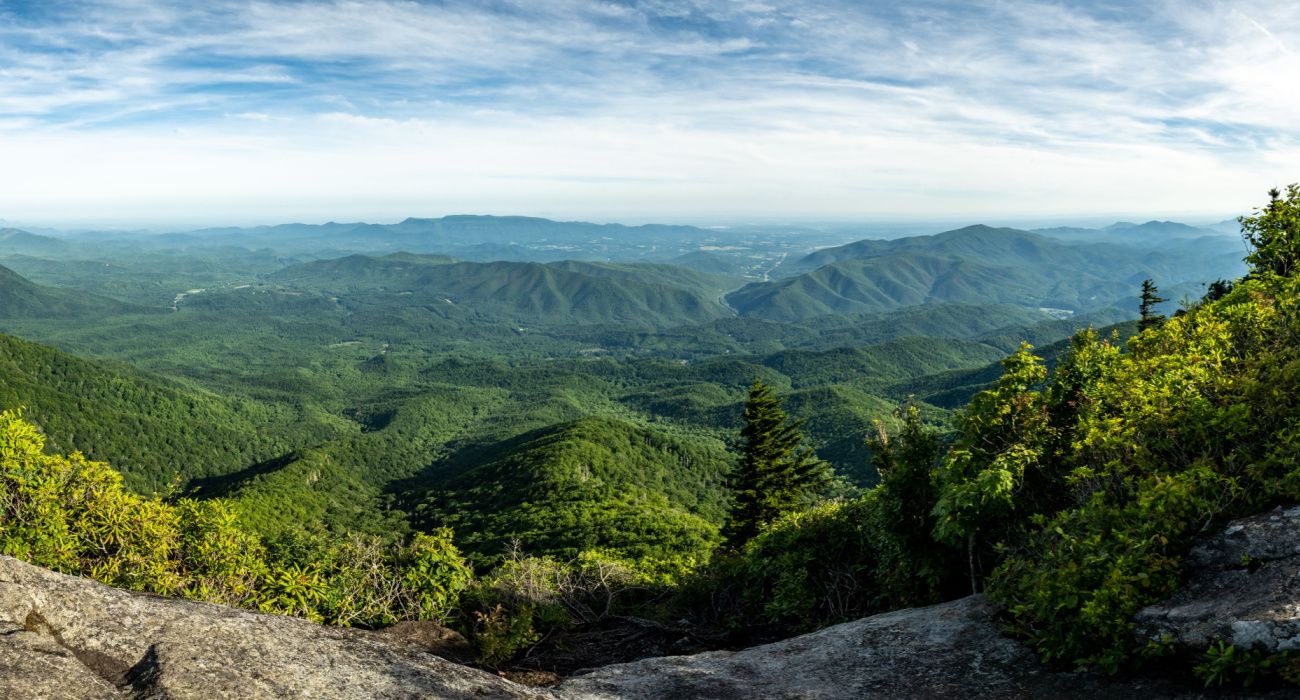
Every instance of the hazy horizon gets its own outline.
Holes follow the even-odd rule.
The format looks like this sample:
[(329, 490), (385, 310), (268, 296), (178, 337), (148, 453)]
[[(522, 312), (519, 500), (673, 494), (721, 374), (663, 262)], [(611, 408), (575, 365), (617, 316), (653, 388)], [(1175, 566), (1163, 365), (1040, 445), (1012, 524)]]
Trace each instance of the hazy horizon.
[(272, 227), (285, 225), (364, 224), (392, 225), (408, 219), (433, 219), (457, 216), (480, 216), (536, 218), (568, 223), (616, 224), (630, 226), (653, 225), (686, 226), (707, 229), (782, 228), (814, 230), (860, 229), (867, 238), (872, 234), (921, 235), (977, 225), (1028, 230), (1059, 227), (1100, 228), (1121, 223), (1141, 224), (1152, 221), (1167, 221), (1198, 227), (1207, 227), (1233, 220), (1235, 216), (1159, 215), (1133, 214), (1093, 215), (1023, 218), (1013, 217), (962, 217), (918, 219), (804, 219), (779, 217), (742, 219), (702, 219), (672, 220), (656, 217), (609, 218), (573, 216), (547, 216), (529, 213), (450, 212), (443, 214), (391, 218), (353, 219), (326, 216), (294, 219), (276, 219), (165, 221), (134, 221), (120, 222), (95, 218), (78, 221), (55, 218), (48, 220), (13, 220), (0, 218), (0, 228), (67, 234), (93, 232), (179, 233), (211, 229)]

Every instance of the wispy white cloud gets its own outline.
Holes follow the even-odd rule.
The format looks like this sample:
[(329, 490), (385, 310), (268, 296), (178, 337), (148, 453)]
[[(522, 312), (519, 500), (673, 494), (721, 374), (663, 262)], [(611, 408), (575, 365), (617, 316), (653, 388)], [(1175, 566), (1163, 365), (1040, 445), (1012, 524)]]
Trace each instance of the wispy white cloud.
[(87, 215), (159, 212), (159, 202), (178, 202), (178, 209), (269, 218), (338, 218), (342, 207), (370, 217), (475, 210), (672, 218), (713, 215), (878, 216), (1113, 211), (1239, 210), (1272, 184), (1299, 179), (1300, 111), (1299, 7), (1263, 2), (1176, 1), (1144, 4), (1010, 0), (980, 7), (958, 2), (863, 3), (804, 0), (776, 3), (734, 0), (422, 2), (391, 0), (339, 0), (315, 3), (233, 0), (196, 4), (115, 0), (18, 13), (0, 4), (0, 159), (23, 167), (0, 169), (0, 217), (42, 216), (54, 202), (85, 201)]

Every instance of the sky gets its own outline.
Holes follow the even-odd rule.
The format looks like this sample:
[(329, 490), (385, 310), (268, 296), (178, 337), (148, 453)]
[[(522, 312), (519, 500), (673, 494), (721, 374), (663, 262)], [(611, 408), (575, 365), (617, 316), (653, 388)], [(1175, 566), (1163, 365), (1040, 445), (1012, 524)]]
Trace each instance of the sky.
[(1047, 2), (877, 2), (817, 0), (544, 0), (283, 2), (256, 0), (64, 2), (0, 0), (0, 220), (51, 224), (160, 225), (393, 220), (458, 213), (520, 214), (603, 221), (728, 222), (796, 220), (990, 220), (1138, 215), (1222, 218), (1264, 203), (1268, 188), (1300, 180), (1300, 2)]

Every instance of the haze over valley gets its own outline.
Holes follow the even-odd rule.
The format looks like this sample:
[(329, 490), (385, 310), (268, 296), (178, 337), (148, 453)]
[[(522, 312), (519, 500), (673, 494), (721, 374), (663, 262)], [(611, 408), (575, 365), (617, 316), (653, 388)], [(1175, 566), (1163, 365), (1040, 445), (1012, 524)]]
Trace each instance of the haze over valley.
[[(71, 415), (51, 397), (47, 406), (13, 386), (6, 391), (50, 437), (53, 445), (112, 463), (145, 492), (166, 487), (237, 498), (270, 524), (385, 531), (406, 528), (428, 498), (498, 451), (529, 450), (537, 435), (560, 435), (598, 419), (583, 437), (634, 430), (692, 455), (702, 473), (656, 476), (644, 497), (661, 499), (666, 526), (690, 522), (701, 548), (723, 514), (725, 451), (750, 382), (759, 377), (788, 394), (786, 403), (808, 422), (811, 445), (857, 488), (875, 484), (862, 436), (910, 396), (936, 425), (993, 377), (989, 369), (1024, 339), (1051, 349), (1081, 326), (1131, 333), (1142, 280), (1159, 279), (1168, 298), (1199, 299), (1212, 281), (1241, 275), (1241, 239), (1219, 230), (1166, 222), (1028, 231), (977, 225), (931, 234), (843, 242), (852, 232), (763, 227), (706, 229), (668, 225), (600, 225), (522, 217), (455, 216), (389, 224), (284, 225), (165, 233), (120, 233), (5, 230), (0, 239), (4, 286), (0, 330), (49, 345), (50, 362), (90, 362), (101, 381), (132, 368), (111, 401), (122, 413)], [(132, 427), (151, 414), (145, 383), (171, 383), (187, 405), (208, 404), (241, 436), (226, 459), (147, 450)], [(601, 537), (594, 532), (528, 536), (516, 523), (474, 526), (485, 545), (474, 553), (490, 561), (510, 536), (547, 554), (608, 545), (643, 552), (644, 544)], [(538, 475), (489, 471), (466, 482), (525, 492), (552, 467), (515, 455)], [(76, 390), (49, 384), (68, 374), (50, 365), (21, 372), (38, 394)], [(262, 425), (230, 410), (242, 402), (281, 422)], [(638, 483), (642, 476), (631, 470), (583, 497), (600, 501), (600, 489)], [(309, 501), (288, 493), (306, 470), (315, 474)], [(187, 420), (164, 432), (191, 433)], [(496, 508), (469, 502), (466, 512)]]

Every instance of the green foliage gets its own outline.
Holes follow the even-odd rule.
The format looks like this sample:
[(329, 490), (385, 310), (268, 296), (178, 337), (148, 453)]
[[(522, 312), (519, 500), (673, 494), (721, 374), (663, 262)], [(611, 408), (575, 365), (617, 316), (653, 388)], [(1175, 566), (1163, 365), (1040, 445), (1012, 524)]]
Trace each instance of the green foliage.
[(935, 431), (922, 423), (915, 405), (902, 409), (902, 424), (892, 437), (881, 423), (870, 445), (880, 476), (879, 484), (861, 497), (832, 501), (789, 513), (766, 526), (737, 552), (717, 559), (685, 592), (684, 597), (703, 615), (737, 627), (763, 625), (785, 630), (806, 630), (879, 611), (936, 602), (954, 594), (957, 581), (954, 550), (930, 538), (936, 487), (934, 470), (943, 448)]
[(39, 425), (56, 451), (82, 450), (93, 459), (114, 459), (131, 489), (146, 493), (167, 489), (178, 476), (183, 482), (232, 473), (279, 455), (298, 443), (326, 438), (339, 432), (339, 422), (288, 407), (224, 397), (154, 377), (118, 364), (86, 361), (51, 348), (0, 335), (0, 408), (24, 407), (27, 419)]
[(1255, 275), (1270, 273), (1285, 277), (1294, 274), (1300, 262), (1300, 185), (1293, 184), (1286, 187), (1285, 198), (1280, 190), (1274, 189), (1269, 192), (1270, 201), (1262, 210), (1257, 209), (1255, 215), (1239, 219), (1243, 237), (1251, 250), (1246, 259)]
[(1217, 279), (1209, 284), (1206, 292), (1202, 300), (1204, 304), (1216, 301), (1222, 298), (1232, 291), (1234, 286), (1234, 282), (1222, 279)]
[(727, 595), (716, 612), (726, 622), (739, 626), (769, 625), (803, 631), (874, 610), (876, 593), (872, 581), (876, 560), (878, 531), (873, 530), (875, 501), (871, 495), (850, 502), (831, 502), (788, 514), (767, 526), (735, 555), (719, 562), (712, 575), (717, 578), (709, 585)]
[(1194, 672), (1197, 677), (1204, 681), (1207, 688), (1231, 684), (1249, 688), (1263, 677), (1273, 674), (1278, 666), (1286, 660), (1283, 655), (1271, 655), (1260, 649), (1239, 649), (1220, 640), (1206, 649), (1203, 662), (1195, 667)]
[(226, 501), (182, 499), (172, 504), (126, 492), (121, 476), (104, 464), (88, 461), (77, 452), (67, 457), (44, 454), (44, 436), (13, 412), (0, 413), (0, 552), (59, 571), (88, 576), (109, 585), (147, 592), (256, 608), (341, 625), (384, 625), (407, 619), (447, 619), (458, 609), (459, 597), (472, 583), (472, 573), (453, 544), (448, 529), (415, 535), (408, 543), (389, 543), (372, 536), (352, 535), (341, 540), (302, 534), (269, 547), (242, 527), (234, 509)]
[(462, 601), (466, 626), (480, 651), (480, 663), (496, 668), (538, 641), (577, 626), (599, 623), (613, 615), (640, 610), (640, 606), (659, 598), (687, 572), (656, 567), (654, 562), (630, 562), (609, 551), (588, 550), (568, 560), (526, 555), (517, 546), (512, 548), (500, 566), (479, 580)]
[(953, 545), (966, 544), (969, 561), (972, 588), (978, 589), (977, 578), (988, 547), (1014, 526), (1017, 509), (1016, 494), (1047, 448), (1048, 412), (1042, 394), (1032, 389), (1046, 380), (1047, 371), (1027, 343), (1003, 362), (1004, 372), (993, 388), (976, 396), (956, 419), (959, 435), (939, 472), (940, 489), (934, 509), (936, 540)]
[(695, 440), (603, 418), (586, 418), (536, 431), (471, 453), (478, 463), (434, 484), (420, 512), (422, 522), (446, 524), (461, 534), (460, 541), (484, 563), (491, 563), (516, 539), (530, 553), (569, 559), (586, 550), (607, 550), (629, 560), (649, 562), (678, 562), (677, 567), (687, 570), (706, 560), (717, 541), (717, 524), (723, 515), (722, 484), (729, 461), (719, 442)]
[(754, 380), (744, 410), (739, 463), (730, 478), (733, 500), (725, 529), (726, 538), (732, 546), (738, 546), (755, 536), (764, 525), (808, 502), (818, 491), (826, 486), (829, 478), (828, 466), (805, 448), (801, 448), (803, 421), (791, 421), (781, 407), (781, 403), (771, 388), (759, 380)]
[(1134, 658), (1139, 648), (1133, 634), (1132, 617), (1144, 606), (1173, 594), (1179, 584), (1181, 556), (1205, 513), (1211, 513), (1233, 494), (1233, 483), (1205, 467), (1166, 477), (1152, 477), (1131, 486), (1133, 499), (1121, 505), (1108, 504), (1100, 493), (1078, 508), (1067, 509), (1053, 518), (1031, 520), (1031, 539), (1006, 552), (1006, 559), (993, 575), (989, 594), (1008, 603), (1015, 620), (1014, 630), (1026, 637), (1044, 660), (1089, 665), (1095, 663), (1113, 674)]
[(875, 556), (874, 587), (881, 607), (903, 607), (939, 599), (952, 590), (953, 551), (933, 539), (931, 534), (936, 526), (933, 510), (938, 497), (936, 468), (945, 449), (936, 430), (923, 425), (918, 407), (910, 403), (900, 409), (903, 422), (896, 435), (891, 436), (882, 423), (877, 423), (877, 434), (868, 440), (874, 464), (879, 474), (879, 484), (872, 492), (875, 498), (870, 525), (878, 534)]
[(1020, 531), (1003, 534), (1002, 561), (988, 583), (991, 595), (1007, 604), (1015, 626), (1047, 660), (1100, 665), (1112, 672), (1141, 659), (1130, 622), (1136, 610), (1171, 594), (1179, 582), (1181, 558), (1194, 537), (1222, 520), (1300, 496), (1295, 468), (1297, 393), (1300, 389), (1300, 316), (1297, 312), (1300, 284), (1274, 277), (1245, 281), (1217, 301), (1203, 304), (1130, 342), (1130, 353), (1121, 355), (1094, 338), (1078, 340), (1072, 359), (1059, 367), (1046, 392), (1052, 450), (1039, 451), (1033, 469), (1053, 476), (1064, 498), (1045, 499), (1021, 521)]
[(479, 662), (490, 667), (497, 667), (511, 659), (521, 650), (537, 642), (541, 638), (533, 626), (533, 611), (531, 607), (524, 606), (508, 612), (504, 605), (499, 604), (487, 612), (475, 612), (475, 624), (473, 630), (473, 639), (479, 650)]

